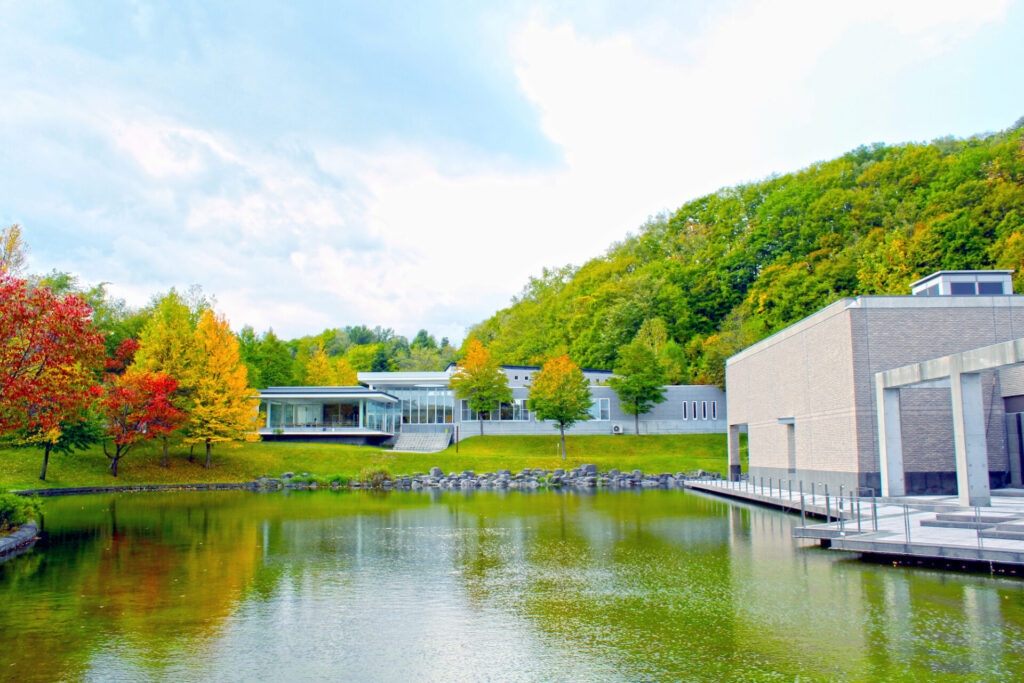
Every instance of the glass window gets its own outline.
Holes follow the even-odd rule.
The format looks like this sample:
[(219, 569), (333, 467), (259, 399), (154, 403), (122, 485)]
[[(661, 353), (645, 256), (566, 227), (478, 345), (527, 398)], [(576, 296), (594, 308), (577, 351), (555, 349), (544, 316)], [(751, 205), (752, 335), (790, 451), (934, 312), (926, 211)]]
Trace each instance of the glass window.
[(692, 405), (692, 419), (697, 420), (698, 418), (698, 405), (696, 401), (693, 401), (691, 405)]
[(500, 412), (499, 417), (500, 420), (506, 420), (510, 421), (514, 419), (513, 414), (513, 409), (512, 404), (508, 403), (501, 403), (499, 407)]
[(707, 401), (702, 401), (702, 406), (701, 419), (705, 420), (708, 418), (707, 407)]
[(713, 420), (717, 420), (717, 401), (712, 401), (711, 404), (711, 419)]
[(605, 421), (610, 420), (610, 399), (606, 398), (601, 398), (600, 401), (600, 419)]
[(951, 285), (951, 295), (974, 295), (976, 292), (975, 283), (971, 282), (953, 282)]
[(978, 282), (978, 295), (1001, 295), (1004, 293), (1003, 288), (1003, 283), (999, 282)]
[(682, 404), (682, 420), (689, 420), (688, 411), (688, 402), (684, 401)]

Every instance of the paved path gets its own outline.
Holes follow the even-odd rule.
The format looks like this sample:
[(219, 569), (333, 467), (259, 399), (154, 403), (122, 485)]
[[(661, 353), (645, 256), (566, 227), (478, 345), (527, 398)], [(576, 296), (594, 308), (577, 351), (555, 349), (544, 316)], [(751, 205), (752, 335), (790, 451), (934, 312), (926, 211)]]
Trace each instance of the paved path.
[(710, 481), (689, 481), (687, 488), (768, 505), (819, 517), (818, 523), (809, 516), (805, 525), (794, 529), (794, 537), (820, 540), (833, 549), (872, 554), (894, 555), (942, 560), (967, 560), (1024, 566), (1024, 490), (995, 490), (992, 495), (992, 506), (976, 508), (959, 507), (956, 496), (913, 496), (896, 499), (870, 498), (851, 499), (844, 494), (841, 513), (834, 492), (826, 498), (822, 488), (813, 494), (807, 491), (802, 494), (790, 491), (787, 485), (780, 491), (777, 485), (771, 490), (745, 482)]

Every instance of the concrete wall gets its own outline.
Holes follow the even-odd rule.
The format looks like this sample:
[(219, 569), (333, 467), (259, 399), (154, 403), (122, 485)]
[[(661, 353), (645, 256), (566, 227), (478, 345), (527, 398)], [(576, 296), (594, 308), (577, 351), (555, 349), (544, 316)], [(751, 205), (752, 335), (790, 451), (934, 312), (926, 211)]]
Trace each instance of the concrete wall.
[[(730, 360), (726, 371), (729, 424), (747, 424), (749, 438), (751, 476), (813, 481), (832, 481), (856, 485), (857, 471), (853, 365), (849, 318), (842, 306), (833, 305), (799, 326), (792, 326)], [(789, 429), (792, 429), (794, 463), (790, 462)], [(792, 426), (779, 422), (792, 417)]]
[[(729, 359), (726, 371), (730, 424), (749, 424), (750, 471), (753, 476), (790, 477), (786, 428), (778, 419), (793, 417), (797, 478), (829, 482), (833, 486), (880, 488), (874, 373), (908, 364), (1024, 336), (1024, 296), (1008, 297), (863, 297), (841, 300)], [(909, 492), (944, 491), (955, 478), (929, 475), (954, 472), (950, 396), (949, 389), (906, 389), (900, 393)], [(1002, 396), (1006, 394), (995, 372), (983, 378), (990, 468), (996, 485), (1009, 470)], [(1024, 390), (1024, 375), (1011, 378)]]

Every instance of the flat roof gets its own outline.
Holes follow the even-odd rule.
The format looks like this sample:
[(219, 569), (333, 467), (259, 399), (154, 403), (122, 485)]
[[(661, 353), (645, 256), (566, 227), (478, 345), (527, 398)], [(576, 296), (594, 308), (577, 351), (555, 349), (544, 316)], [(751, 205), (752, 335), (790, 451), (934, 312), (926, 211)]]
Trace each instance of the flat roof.
[(269, 387), (260, 391), (259, 396), (262, 399), (278, 398), (301, 399), (317, 398), (324, 399), (330, 398), (347, 399), (364, 399), (387, 403), (398, 402), (397, 398), (388, 393), (359, 386), (287, 386), (285, 387)]
[(947, 296), (877, 295), (865, 295), (840, 299), (738, 352), (726, 360), (727, 366), (772, 345), (800, 333), (826, 319), (853, 309), (976, 308), (1011, 307), (1024, 307), (1024, 295), (1008, 294), (999, 295)]
[(910, 284), (909, 287), (913, 288), (920, 284), (945, 275), (968, 275), (972, 276), (991, 275), (998, 275), (1000, 276), (1011, 275), (1015, 270), (939, 270)]

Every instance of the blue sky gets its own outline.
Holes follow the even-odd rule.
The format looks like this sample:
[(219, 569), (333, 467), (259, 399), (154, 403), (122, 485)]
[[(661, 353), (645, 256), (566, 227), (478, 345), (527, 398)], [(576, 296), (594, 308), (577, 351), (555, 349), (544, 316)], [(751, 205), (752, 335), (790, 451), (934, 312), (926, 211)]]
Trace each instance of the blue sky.
[(351, 324), (381, 325), (411, 336), (422, 326), (457, 341), (468, 327), (504, 305), (542, 267), (584, 262), (654, 215), (721, 187), (799, 168), (872, 141), (899, 142), (1001, 130), (1024, 115), (1024, 1), (862, 1), (598, 2), (296, 2), (19, 2), (0, 0), (0, 157), (0, 222), (23, 224), (34, 270), (66, 269), (139, 305), (156, 292), (197, 283), (216, 298), (236, 329), (246, 323), (290, 337)]

